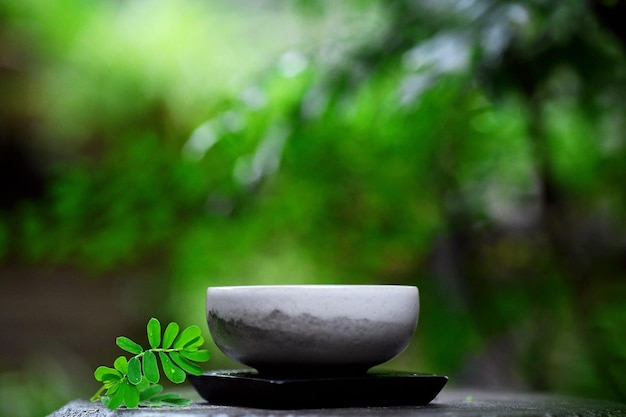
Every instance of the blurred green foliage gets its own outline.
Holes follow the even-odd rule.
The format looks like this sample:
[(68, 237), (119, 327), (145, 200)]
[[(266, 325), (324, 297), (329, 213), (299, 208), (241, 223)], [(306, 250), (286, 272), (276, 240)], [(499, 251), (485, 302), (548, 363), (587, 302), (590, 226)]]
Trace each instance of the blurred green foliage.
[[(208, 6), (200, 2), (5, 2), (0, 11), (4, 27), (0, 41), (10, 57), (2, 81), (2, 118), (7, 138), (34, 152), (45, 172), (45, 192), (37, 198), (25, 198), (0, 214), (0, 253), (5, 261), (28, 265), (71, 265), (93, 274), (156, 263), (164, 273), (171, 297), (163, 304), (169, 315), (199, 324), (204, 322), (203, 293), (206, 286), (285, 283), (382, 283), (419, 285), (423, 312), (415, 341), (394, 365), (452, 375), (452, 382), (488, 383), (626, 400), (626, 326), (624, 260), (626, 255), (625, 144), (626, 39), (619, 23), (625, 9), (622, 2), (455, 1), (415, 2), (407, 0), (390, 3), (371, 1), (360, 4), (300, 2), (295, 10), (271, 1), (253, 7), (243, 2)], [(228, 366), (228, 361), (216, 355), (214, 366)]]

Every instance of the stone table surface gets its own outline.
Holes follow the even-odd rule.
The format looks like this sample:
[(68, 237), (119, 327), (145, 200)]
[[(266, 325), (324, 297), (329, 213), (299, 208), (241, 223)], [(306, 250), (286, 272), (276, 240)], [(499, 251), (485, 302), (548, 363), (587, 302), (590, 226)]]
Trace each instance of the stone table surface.
[(431, 417), (475, 417), (535, 416), (556, 417), (609, 417), (626, 416), (626, 405), (602, 400), (585, 399), (542, 394), (501, 392), (474, 390), (444, 389), (435, 400), (426, 406), (317, 409), (291, 410), (271, 410), (212, 405), (199, 401), (187, 407), (177, 408), (149, 408), (109, 410), (99, 403), (93, 403), (83, 400), (72, 401), (62, 408), (53, 413), (48, 417), (271, 417), (326, 417), (331, 416), (346, 417), (350, 416)]

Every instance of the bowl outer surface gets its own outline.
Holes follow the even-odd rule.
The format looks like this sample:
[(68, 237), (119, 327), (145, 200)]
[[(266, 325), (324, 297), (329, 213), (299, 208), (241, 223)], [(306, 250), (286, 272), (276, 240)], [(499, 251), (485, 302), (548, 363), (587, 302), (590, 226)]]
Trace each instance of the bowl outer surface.
[(258, 286), (254, 287), (216, 287), (207, 289), (207, 319), (212, 336), (219, 348), (230, 357), (263, 372), (273, 372), (280, 368), (294, 372), (305, 369), (332, 372), (340, 367), (363, 371), (394, 357), (406, 348), (416, 328), (419, 310), (419, 298), (417, 287), (401, 286)]
[(209, 287), (207, 291), (207, 312), (211, 310), (216, 311), (223, 317), (237, 318), (242, 315), (267, 315), (277, 310), (291, 316), (309, 314), (324, 319), (342, 317), (390, 322), (405, 322), (419, 315), (419, 293), (417, 287), (410, 286), (378, 285), (279, 285), (269, 286)]

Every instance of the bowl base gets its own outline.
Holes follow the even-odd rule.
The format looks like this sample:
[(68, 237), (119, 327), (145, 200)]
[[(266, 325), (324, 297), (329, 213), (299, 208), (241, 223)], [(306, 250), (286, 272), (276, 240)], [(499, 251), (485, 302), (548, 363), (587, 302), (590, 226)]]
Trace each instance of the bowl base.
[(338, 376), (265, 376), (253, 371), (244, 370), (209, 371), (200, 376), (188, 375), (189, 380), (201, 397), (211, 404), (269, 409), (288, 409), (323, 408), (425, 405), (434, 399), (447, 382), (448, 376), (401, 372), (373, 372), (360, 375)]

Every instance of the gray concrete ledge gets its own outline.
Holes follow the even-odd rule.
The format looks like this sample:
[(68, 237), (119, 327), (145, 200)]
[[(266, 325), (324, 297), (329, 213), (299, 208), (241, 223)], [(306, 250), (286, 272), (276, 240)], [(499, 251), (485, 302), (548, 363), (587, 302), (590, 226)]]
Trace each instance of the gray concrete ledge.
[(188, 407), (176, 408), (149, 408), (109, 410), (99, 403), (93, 403), (83, 400), (74, 400), (48, 417), (271, 417), (365, 417), (378, 416), (401, 417), (456, 417), (520, 417), (524, 416), (533, 417), (626, 417), (626, 405), (607, 401), (566, 397), (549, 395), (496, 392), (488, 391), (444, 389), (432, 403), (426, 406), (414, 407), (383, 407), (299, 410), (269, 410), (219, 406), (198, 402)]

